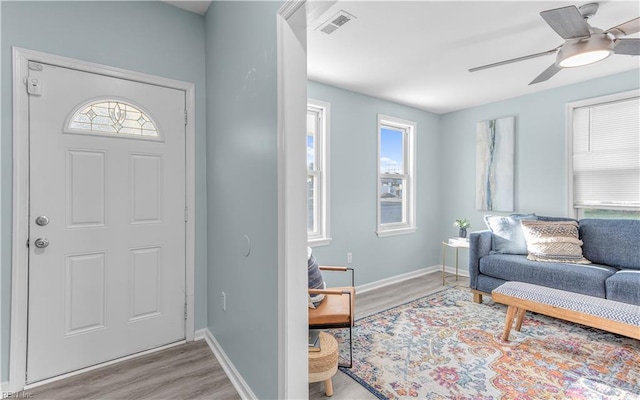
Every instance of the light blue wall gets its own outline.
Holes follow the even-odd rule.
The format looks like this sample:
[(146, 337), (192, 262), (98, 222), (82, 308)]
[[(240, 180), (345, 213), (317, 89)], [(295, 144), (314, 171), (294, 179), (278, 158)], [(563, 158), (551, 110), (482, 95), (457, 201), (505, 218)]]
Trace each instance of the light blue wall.
[[(446, 114), (441, 116), (441, 137), (440, 160), (442, 169), (440, 190), (442, 206), (439, 211), (441, 237), (454, 236), (456, 231), (451, 225), (456, 218), (468, 218), (472, 224), (471, 230), (487, 229), (482, 219), (485, 214), (509, 214), (475, 210), (475, 150), (477, 122), (507, 116), (516, 116), (515, 173), (515, 212), (534, 212), (539, 215), (563, 216), (567, 214), (567, 191), (565, 129), (565, 105), (570, 102), (640, 88), (640, 73), (635, 70), (585, 82), (548, 90), (524, 96)], [(466, 256), (460, 263), (467, 265)]]
[[(439, 160), (440, 136), (439, 115), (315, 82), (308, 82), (308, 97), (331, 103), (330, 159), (331, 213), (331, 232), (332, 242), (327, 246), (314, 247), (314, 254), (321, 264), (346, 264), (346, 252), (353, 252), (353, 266), (356, 271), (356, 286), (438, 264), (439, 254), (439, 221), (440, 195), (438, 191), (441, 171)], [(415, 233), (381, 238), (376, 235), (377, 161), (377, 117), (379, 113), (417, 122), (416, 151), (416, 169), (417, 229)], [(326, 274), (327, 281), (331, 282), (331, 275), (337, 280), (334, 274)]]
[[(477, 121), (516, 115), (515, 212), (534, 212), (541, 215), (566, 215), (566, 191), (565, 105), (569, 102), (639, 88), (640, 76), (636, 70), (446, 114), (437, 115), (315, 82), (308, 83), (308, 96), (331, 103), (331, 235), (333, 239), (330, 245), (315, 247), (314, 254), (321, 264), (345, 264), (347, 251), (353, 253), (353, 265), (356, 269), (356, 284), (363, 284), (422, 268), (440, 264), (440, 241), (458, 234), (452, 222), (458, 218), (470, 218), (473, 230), (486, 229), (482, 217), (489, 212), (475, 211), (475, 146)], [(417, 121), (418, 233), (388, 238), (379, 238), (375, 235), (376, 211), (375, 206), (376, 113), (381, 113)], [(466, 252), (461, 251), (460, 266), (466, 268), (467, 261)], [(338, 282), (333, 274), (326, 279), (331, 283)], [(446, 264), (452, 265), (452, 253)]]
[[(278, 396), (278, 276), (277, 173), (277, 114), (276, 13), (282, 2), (221, 2), (213, 1), (206, 15), (207, 125), (207, 169), (209, 247), (208, 272), (208, 327), (258, 398), (273, 399)], [(244, 257), (245, 235), (249, 237), (251, 244), (250, 255)], [(221, 294), (224, 290), (227, 296), (226, 312), (222, 310)]]
[(196, 96), (196, 211), (196, 272), (195, 302), (196, 312), (196, 329), (205, 327), (207, 316), (206, 282), (207, 236), (205, 105), (205, 75), (204, 18), (161, 2), (18, 2), (2, 1), (1, 24), (2, 39), (0, 53), (2, 92), (2, 121), (0, 134), (1, 162), (0, 181), (1, 185), (0, 208), (2, 223), (0, 234), (2, 288), (1, 299), (1, 381), (8, 381), (8, 356), (10, 325), (11, 235), (12, 164), (11, 45), (171, 78), (194, 83)]

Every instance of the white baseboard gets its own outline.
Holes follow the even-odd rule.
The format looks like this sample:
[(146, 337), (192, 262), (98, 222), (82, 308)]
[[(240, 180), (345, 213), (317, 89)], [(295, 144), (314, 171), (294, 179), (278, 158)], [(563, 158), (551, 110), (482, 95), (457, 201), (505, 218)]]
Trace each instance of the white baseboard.
[(205, 340), (206, 338), (206, 333), (208, 330), (207, 328), (203, 328), (203, 329), (196, 330), (194, 333), (194, 341)]
[(394, 276), (380, 280), (357, 286), (356, 291), (357, 294), (361, 294), (393, 284), (398, 283), (403, 281), (421, 276), (434, 272), (438, 270), (439, 266), (433, 266), (431, 267), (425, 268)]
[[(356, 289), (356, 293), (360, 294), (364, 293), (390, 285), (435, 272), (442, 272), (442, 265), (435, 265), (430, 267), (420, 269), (380, 280), (357, 286)], [(468, 277), (468, 269), (459, 267), (458, 272), (460, 276)], [(455, 266), (445, 266), (445, 272), (455, 274)]]
[[(469, 277), (468, 268), (465, 264), (465, 267), (459, 266), (458, 272), (458, 276)], [(455, 274), (455, 266), (446, 266), (444, 271), (451, 274)], [(436, 266), (440, 272), (442, 269), (441, 265)]]
[(238, 393), (242, 399), (258, 399), (247, 383), (240, 374), (217, 341), (209, 329), (203, 329), (195, 332), (195, 340), (201, 340), (197, 338), (202, 336), (206, 341), (208, 345)]

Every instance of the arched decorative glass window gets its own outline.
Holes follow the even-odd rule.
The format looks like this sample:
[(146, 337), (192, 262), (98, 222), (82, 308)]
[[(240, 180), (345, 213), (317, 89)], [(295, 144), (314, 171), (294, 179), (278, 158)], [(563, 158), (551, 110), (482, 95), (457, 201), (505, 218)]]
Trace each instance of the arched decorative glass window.
[(148, 139), (160, 139), (157, 126), (149, 115), (131, 104), (121, 100), (99, 100), (99, 101), (88, 103), (81, 106), (68, 120), (67, 129), (73, 132), (106, 135), (112, 135), (126, 137), (134, 137)]

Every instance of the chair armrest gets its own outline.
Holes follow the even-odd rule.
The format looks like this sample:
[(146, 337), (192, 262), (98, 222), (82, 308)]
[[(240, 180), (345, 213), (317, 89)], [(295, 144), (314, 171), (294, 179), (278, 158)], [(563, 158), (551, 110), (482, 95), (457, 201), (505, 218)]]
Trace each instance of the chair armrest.
[(319, 266), (320, 271), (321, 270), (334, 271), (341, 271), (343, 272), (347, 271), (347, 267), (341, 266)]
[(330, 295), (337, 295), (348, 294), (351, 292), (346, 290), (330, 289), (308, 289), (308, 293), (311, 295), (323, 294)]
[(492, 243), (492, 233), (488, 229), (483, 231), (473, 232), (469, 234), (469, 267), (470, 287), (473, 289), (477, 289), (477, 280), (480, 273), (479, 268), (479, 262), (480, 258), (489, 254), (490, 254)]
[(355, 286), (354, 277), (354, 269), (349, 267), (339, 266), (319, 266), (319, 269), (322, 270), (332, 272), (330, 271), (337, 272), (347, 272), (347, 271), (351, 272), (351, 286), (353, 287)]

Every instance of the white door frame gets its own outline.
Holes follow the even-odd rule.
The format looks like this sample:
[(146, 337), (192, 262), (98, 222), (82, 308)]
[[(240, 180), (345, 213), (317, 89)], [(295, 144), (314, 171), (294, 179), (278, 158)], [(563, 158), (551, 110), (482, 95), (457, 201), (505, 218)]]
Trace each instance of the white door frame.
[(305, 136), (300, 133), (305, 132), (306, 120), (306, 81), (307, 77), (306, 62), (306, 19), (303, 1), (287, 1), (279, 10), (277, 18), (277, 137), (278, 250), (278, 399), (299, 399), (308, 398), (308, 349), (304, 349), (308, 328), (308, 312), (304, 300), (307, 291), (305, 269), (298, 267), (305, 263), (307, 242), (306, 221), (306, 202), (302, 201), (306, 196)]
[(30, 61), (39, 62), (117, 78), (125, 79), (185, 91), (186, 97), (187, 118), (185, 144), (186, 154), (186, 195), (187, 217), (186, 227), (185, 284), (187, 311), (185, 326), (185, 339), (191, 342), (194, 338), (195, 315), (194, 309), (195, 239), (195, 84), (118, 68), (20, 48), (13, 47), (13, 199), (11, 312), (9, 391), (15, 392), (23, 389), (26, 383), (28, 288), (28, 249), (26, 245), (28, 239), (29, 187), (29, 115), (28, 96), (24, 79), (28, 74)]
[(300, 200), (306, 196), (306, 137), (300, 133), (306, 130), (307, 81), (307, 25), (313, 23), (337, 1), (287, 0), (279, 10), (277, 16), (277, 118), (278, 225), (278, 398), (285, 399), (308, 398), (308, 351), (307, 347), (308, 327), (308, 310), (305, 299), (307, 295), (307, 275), (300, 265), (306, 263), (307, 232), (306, 227), (306, 202)]

